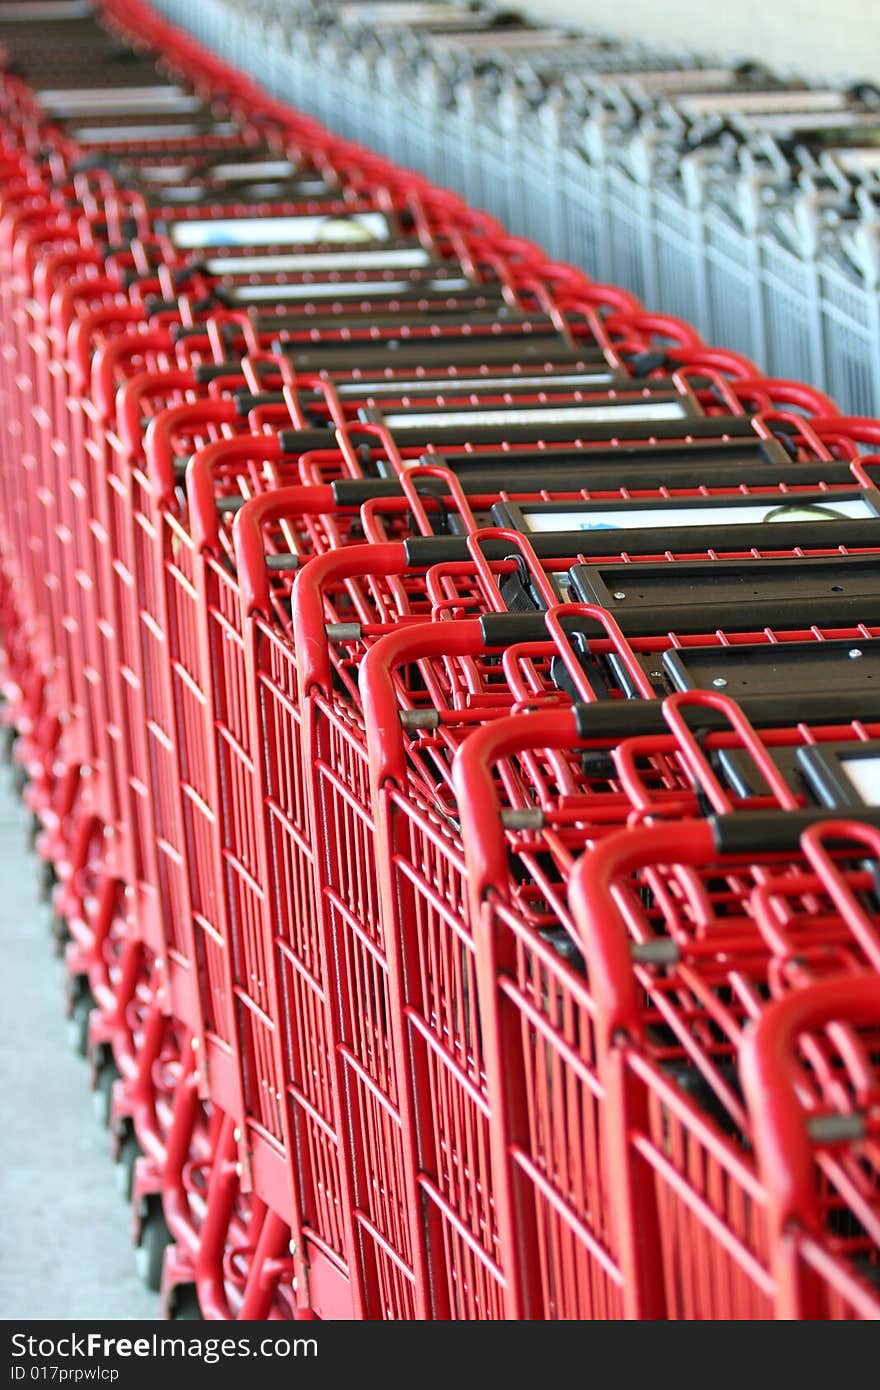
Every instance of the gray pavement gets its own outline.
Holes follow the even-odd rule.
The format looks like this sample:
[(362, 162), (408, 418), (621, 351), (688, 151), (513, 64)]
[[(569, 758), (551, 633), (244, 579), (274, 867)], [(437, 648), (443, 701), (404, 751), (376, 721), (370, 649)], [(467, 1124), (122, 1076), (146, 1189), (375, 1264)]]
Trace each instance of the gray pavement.
[(107, 1133), (94, 1116), (86, 1063), (73, 1053), (68, 1042), (63, 1002), (63, 968), (51, 955), (46, 908), (38, 904), (34, 860), (25, 848), (25, 817), (9, 787), (9, 773), (4, 767), (0, 779), (0, 984), (2, 1003), (0, 1042), (0, 1309), (4, 1318), (109, 1319), (157, 1319), (159, 1299), (145, 1290), (136, 1274), (126, 1206), (117, 1189)]

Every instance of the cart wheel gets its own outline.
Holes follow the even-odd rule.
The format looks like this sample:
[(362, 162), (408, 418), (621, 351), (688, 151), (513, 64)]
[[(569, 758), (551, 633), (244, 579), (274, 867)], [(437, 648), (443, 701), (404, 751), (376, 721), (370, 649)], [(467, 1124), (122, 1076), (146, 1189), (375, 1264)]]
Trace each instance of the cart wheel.
[(53, 955), (61, 960), (64, 956), (66, 947), (71, 938), (66, 920), (59, 914), (53, 913), (50, 920), (50, 937)]
[(170, 1314), (170, 1320), (204, 1320), (200, 1307), (196, 1287), (193, 1285), (180, 1285), (174, 1292), (172, 1307)]
[(70, 1044), (74, 1052), (81, 1057), (86, 1058), (88, 1050), (88, 1037), (90, 1016), (93, 1008), (93, 1002), (88, 995), (82, 995), (74, 1002), (69, 1019), (69, 1034)]
[(13, 762), (12, 769), (12, 783), (13, 789), (17, 796), (22, 799), (28, 783), (28, 779), (26, 770), (21, 763)]
[(141, 1148), (134, 1133), (129, 1132), (120, 1143), (116, 1168), (116, 1179), (119, 1190), (126, 1202), (130, 1202), (132, 1197), (135, 1163), (142, 1153)]
[(112, 1093), (114, 1083), (120, 1076), (118, 1068), (112, 1058), (103, 1062), (98, 1071), (93, 1092), (93, 1100), (96, 1116), (105, 1127), (109, 1126), (111, 1115)]
[(8, 726), (3, 729), (2, 740), (0, 743), (0, 756), (6, 764), (11, 766), (16, 735), (13, 727)]
[(160, 1292), (165, 1248), (171, 1243), (171, 1237), (161, 1209), (157, 1206), (152, 1208), (142, 1226), (140, 1243), (135, 1254), (137, 1270), (146, 1287), (153, 1292)]
[(37, 874), (38, 894), (40, 902), (46, 904), (50, 902), (57, 881), (54, 867), (49, 860), (39, 860), (37, 864)]

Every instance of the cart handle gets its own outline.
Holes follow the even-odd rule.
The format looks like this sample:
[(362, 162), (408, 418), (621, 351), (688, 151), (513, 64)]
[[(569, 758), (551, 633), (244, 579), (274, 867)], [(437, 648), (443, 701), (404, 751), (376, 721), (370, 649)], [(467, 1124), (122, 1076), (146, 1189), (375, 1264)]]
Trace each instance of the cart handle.
[(715, 372), (725, 372), (735, 379), (743, 378), (747, 379), (758, 375), (758, 367), (749, 359), (736, 351), (712, 347), (690, 346), (686, 345), (667, 348), (665, 355), (668, 363), (677, 367), (692, 367), (698, 369), (704, 367)]
[(405, 544), (388, 542), (366, 545), (355, 545), (316, 556), (298, 574), (292, 587), (291, 614), (301, 689), (305, 692), (329, 694), (332, 689), (332, 672), (324, 613), (324, 589), (329, 583), (367, 577), (389, 577), (404, 574), (410, 567)]
[(752, 401), (766, 402), (758, 407), (762, 410), (776, 409), (780, 403), (800, 407), (812, 416), (825, 417), (836, 417), (842, 414), (830, 396), (817, 389), (798, 382), (782, 379), (756, 376), (751, 378), (739, 378), (733, 384), (733, 388), (745, 407)]
[(367, 733), (371, 786), (376, 794), (389, 785), (401, 785), (406, 781), (407, 763), (401, 729), (400, 710), (393, 679), (394, 672), (400, 667), (420, 660), (476, 657), (484, 651), (483, 635), (479, 622), (472, 619), (452, 622), (428, 621), (398, 630), (380, 638), (367, 652), (360, 665), (359, 686)]
[(247, 617), (270, 614), (271, 597), (262, 528), (288, 517), (341, 511), (331, 485), (305, 485), (276, 489), (247, 501), (235, 518), (233, 528), (237, 571), (244, 612)]
[(847, 843), (862, 847), (871, 860), (880, 861), (880, 833), (875, 826), (859, 818), (830, 821), (812, 826), (805, 832), (802, 843), (805, 855), (834, 904), (843, 921), (875, 970), (880, 971), (880, 932), (833, 861), (829, 848), (829, 842), (840, 838), (839, 831), (844, 830)]
[(624, 874), (649, 865), (662, 864), (700, 865), (710, 861), (716, 852), (711, 824), (697, 819), (685, 819), (677, 822), (622, 830), (603, 839), (578, 861), (573, 872), (569, 895), (571, 913), (589, 971), (592, 997), (601, 1005), (596, 1015), (597, 1046), (607, 1054), (613, 1047), (619, 1035), (638, 1036), (640, 1031), (641, 999), (632, 960), (630, 940), (613, 895), (613, 882)]
[(144, 451), (148, 474), (159, 506), (168, 506), (174, 497), (177, 480), (172, 444), (175, 434), (213, 423), (234, 423), (237, 419), (233, 402), (202, 399), (166, 408), (151, 419), (144, 437)]
[[(22, 268), (15, 263), (16, 246), (19, 236), (25, 237), (29, 221), (38, 221), (42, 227), (51, 221), (52, 208), (45, 193), (33, 189), (30, 196), (10, 207), (0, 201), (0, 241), (5, 257), (13, 261), (13, 269), (15, 273), (21, 273)], [(4, 193), (4, 200), (13, 196), (12, 190), (6, 189)], [(75, 230), (68, 219), (67, 227), (71, 232)]]
[[(358, 455), (358, 446), (368, 440), (375, 439), (386, 455), (396, 474), (400, 475), (408, 470), (393, 435), (386, 424), (382, 422), (356, 422), (343, 419), (336, 427), (336, 440), (354, 477), (362, 477), (362, 465)], [(342, 413), (343, 408), (340, 402), (339, 408)]]
[(794, 991), (765, 1007), (753, 1029), (746, 1034), (741, 1047), (739, 1071), (750, 1115), (759, 1171), (767, 1195), (772, 1229), (777, 1240), (785, 1236), (793, 1222), (816, 1234), (822, 1230), (818, 1208), (814, 1161), (814, 1141), (810, 1132), (809, 1117), (800, 1100), (795, 1046), (799, 1036), (838, 1024), (853, 1027), (874, 1027), (880, 1024), (880, 981), (874, 973), (836, 977), (806, 989)]
[(814, 431), (821, 435), (828, 434), (865, 443), (870, 443), (880, 446), (880, 422), (872, 418), (834, 413), (829, 416), (815, 415), (810, 422)]
[(49, 238), (56, 240), (65, 235), (76, 236), (80, 230), (71, 219), (70, 214), (56, 208), (46, 207), (44, 216), (29, 220), (23, 219), (16, 232), (12, 249), (12, 268), (15, 275), (30, 278), (33, 272), (35, 259), (41, 253), (42, 245)]
[[(759, 735), (739, 704), (728, 696), (712, 691), (685, 691), (672, 694), (663, 703), (664, 714), (674, 737), (677, 750), (696, 784), (709, 798), (717, 815), (732, 812), (733, 805), (714, 772), (685, 716), (685, 711), (691, 709), (700, 714), (708, 710), (714, 710), (738, 737), (767, 783), (782, 810), (797, 810), (799, 805), (798, 798), (790, 789), (762, 743)], [(646, 797), (644, 785), (638, 769), (639, 745), (623, 743), (614, 753), (614, 760), (622, 782), (633, 800), (633, 805), (650, 812), (650, 796)]]
[[(79, 279), (66, 282), (55, 290), (50, 299), (50, 314), (59, 331), (68, 336), (71, 326), (75, 322), (77, 305), (86, 297), (90, 298), (103, 294), (120, 296), (120, 304), (123, 291), (122, 287), (114, 277), (104, 274), (85, 280)], [(143, 313), (140, 309), (138, 317), (143, 318)]]
[(606, 636), (614, 643), (615, 651), (625, 666), (635, 686), (644, 700), (653, 701), (656, 697), (656, 692), (638, 662), (617, 621), (609, 611), (601, 606), (582, 603), (555, 603), (546, 611), (545, 620), (548, 632), (555, 643), (569, 674), (585, 704), (589, 705), (594, 698), (592, 690), (585, 682), (583, 673), (564, 626), (564, 620), (568, 618), (583, 618), (594, 619), (605, 631)]
[(478, 577), (482, 583), (487, 602), (492, 605), (496, 612), (503, 613), (507, 611), (489, 561), (483, 549), (484, 542), (501, 542), (511, 547), (511, 558), (521, 560), (548, 609), (557, 603), (557, 596), (529, 540), (522, 532), (500, 527), (488, 527), (469, 533), (466, 538), (466, 549), (475, 566)]
[[(774, 407), (768, 410), (759, 412), (752, 417), (752, 425), (759, 437), (778, 440), (784, 438), (794, 443), (799, 442), (810, 450), (818, 460), (831, 461), (833, 457), (827, 445), (815, 427), (816, 417), (808, 419), (793, 412)], [(774, 430), (773, 425), (786, 427), (784, 431)]]
[[(620, 299), (620, 310), (605, 318), (605, 326), (609, 334), (632, 332), (633, 328), (639, 336), (644, 334), (672, 339), (675, 346), (684, 349), (701, 349), (705, 346), (703, 338), (692, 325), (675, 316), (648, 312), (634, 296), (627, 296), (630, 302), (625, 304), (622, 293)], [(611, 287), (601, 286), (605, 291)], [(607, 301), (612, 302), (610, 293)]]
[(474, 732), (457, 752), (453, 764), (453, 783), (459, 805), (468, 864), (468, 874), (477, 902), (508, 880), (508, 862), (496, 787), (491, 768), (504, 757), (542, 748), (557, 750), (592, 749), (599, 743), (613, 745), (625, 738), (664, 734), (663, 704), (655, 699), (597, 702), (525, 713), (497, 720)]
[(699, 366), (689, 362), (674, 369), (671, 378), (677, 389), (688, 394), (698, 403), (697, 382), (708, 381), (708, 388), (714, 391), (731, 415), (743, 415), (743, 407), (736, 394), (735, 387), (718, 369), (707, 365)]
[[(101, 375), (100, 364), (100, 355), (95, 353), (92, 337), (97, 330), (113, 323), (136, 324), (143, 321), (143, 312), (141, 306), (124, 303), (116, 303), (87, 313), (74, 320), (68, 332), (68, 354), (73, 368), (75, 390), (86, 393), (91, 383), (96, 403), (106, 420), (113, 414), (115, 391), (111, 391), (108, 401)], [(150, 344), (145, 334), (144, 341), (138, 345), (149, 351)]]
[[(103, 419), (107, 421), (113, 419), (116, 409), (118, 388), (115, 376), (115, 370), (121, 361), (149, 352), (164, 352), (169, 350), (170, 340), (167, 333), (161, 329), (141, 332), (129, 332), (102, 345), (94, 355), (91, 370), (91, 388), (94, 401)], [(109, 308), (102, 312), (106, 322), (112, 322), (116, 317), (116, 311)], [(93, 322), (96, 316), (91, 315)]]
[(452, 768), (452, 782), (460, 816), (471, 902), (477, 907), (493, 892), (500, 893), (510, 877), (507, 847), (501, 820), (501, 808), (492, 769), (502, 759), (528, 750), (543, 749), (570, 749), (581, 740), (572, 709), (554, 709), (519, 714), (493, 721), (475, 730), (455, 753)]
[[(220, 515), (215, 494), (215, 474), (218, 469), (257, 460), (276, 462), (283, 456), (277, 434), (248, 434), (213, 441), (195, 451), (189, 461), (186, 473), (187, 500), (190, 520), (190, 530), (196, 550), (202, 553), (218, 554), (220, 547)], [(228, 424), (238, 418), (234, 402), (222, 399), (213, 401), (214, 412), (204, 414), (205, 423)]]
[(193, 374), (190, 370), (175, 367), (162, 371), (148, 371), (139, 373), (123, 382), (116, 394), (117, 430), (130, 460), (142, 459), (144, 446), (143, 399), (155, 392), (193, 389), (195, 384)]
[[(467, 531), (478, 530), (477, 522), (458, 476), (439, 463), (425, 462), (414, 463), (408, 468), (403, 468), (399, 475), (399, 486), (415, 515), (423, 514), (419, 482), (425, 485), (422, 490), (428, 496), (448, 496), (458, 513)], [(430, 535), (430, 525), (425, 526), (426, 533)], [(432, 487), (432, 483), (439, 485)]]
[[(809, 811), (740, 813), (701, 820), (695, 818), (625, 830), (609, 836), (580, 859), (573, 873), (569, 901), (594, 987), (594, 997), (603, 1004), (596, 1024), (606, 1047), (612, 1046), (616, 1033), (638, 1033), (640, 1002), (629, 946), (629, 939), (614, 898), (614, 881), (630, 871), (660, 864), (683, 866), (707, 865), (725, 855), (732, 858), (799, 850), (803, 832), (816, 822), (828, 819), (826, 810)], [(837, 828), (845, 833), (847, 827), (842, 823)]]
[(85, 247), (71, 242), (67, 248), (42, 256), (34, 269), (33, 278), (33, 286), (35, 298), (45, 312), (49, 312), (53, 296), (56, 291), (55, 281), (58, 270), (64, 265), (77, 266), (98, 265), (102, 263), (96, 248), (91, 246)]

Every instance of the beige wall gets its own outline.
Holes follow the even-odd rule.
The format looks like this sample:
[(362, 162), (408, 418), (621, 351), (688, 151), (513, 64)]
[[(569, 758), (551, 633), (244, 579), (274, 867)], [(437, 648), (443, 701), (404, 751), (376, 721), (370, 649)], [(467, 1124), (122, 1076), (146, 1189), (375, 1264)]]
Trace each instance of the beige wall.
[(795, 65), (805, 72), (820, 76), (843, 74), (880, 80), (880, 0), (722, 0), (626, 0), (615, 5), (589, 0), (525, 0), (532, 14), (546, 20), (561, 20), (583, 27), (668, 44), (685, 43), (695, 48), (740, 55), (757, 56), (774, 65)]

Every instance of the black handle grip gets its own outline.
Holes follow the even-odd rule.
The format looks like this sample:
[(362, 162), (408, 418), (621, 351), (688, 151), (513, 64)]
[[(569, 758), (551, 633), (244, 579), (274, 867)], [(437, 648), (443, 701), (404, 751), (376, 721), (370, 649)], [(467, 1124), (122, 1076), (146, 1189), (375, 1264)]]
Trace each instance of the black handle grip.
[[(812, 808), (807, 810), (746, 812), (713, 817), (710, 821), (716, 850), (719, 854), (735, 856), (769, 852), (774, 853), (796, 852), (799, 847), (801, 834), (811, 826), (834, 818), (834, 813), (825, 808)], [(846, 817), (880, 829), (880, 809), (860, 808), (856, 813), (846, 811)]]
[[(587, 740), (604, 735), (606, 712), (620, 712), (620, 737), (671, 732), (670, 727), (662, 715), (662, 702), (636, 700), (602, 705), (576, 704), (574, 711), (578, 737)], [(837, 693), (804, 693), (798, 697), (796, 717), (799, 722), (816, 725), (834, 725), (853, 720), (868, 722), (880, 721), (880, 691), (848, 693), (844, 713)], [(739, 698), (736, 703), (749, 721), (758, 730), (791, 726), (793, 718), (791, 697), (787, 694)], [(706, 732), (731, 731), (730, 720), (720, 711), (706, 707), (690, 706), (685, 714), (691, 727)]]
[(580, 703), (574, 705), (573, 712), (578, 738), (584, 741), (619, 741), (626, 738), (669, 732), (662, 710), (662, 701), (634, 700), (603, 700), (588, 704)]
[[(363, 479), (339, 480), (333, 484), (335, 498), (342, 505), (351, 506), (358, 505), (373, 498), (402, 497), (406, 494), (398, 479), (377, 479)], [(418, 496), (439, 502), (448, 496), (448, 490), (441, 480), (430, 477), (420, 477), (412, 480), (414, 490)]]
[[(126, 291), (146, 281), (150, 281), (155, 278), (151, 273), (144, 274), (135, 270), (130, 270), (123, 272), (120, 276), (121, 284)], [(148, 297), (144, 303), (145, 310), (148, 316), (153, 312), (152, 305), (152, 298)]]
[(305, 428), (301, 430), (283, 430), (279, 436), (282, 452), (295, 455), (304, 453), (311, 450), (331, 448), (334, 443), (334, 436), (331, 430), (327, 428)]
[(548, 632), (543, 614), (538, 611), (533, 614), (523, 613), (496, 613), (484, 615), (479, 619), (483, 643), (488, 647), (503, 647), (526, 642), (544, 642), (552, 640)]
[(334, 500), (340, 507), (357, 507), (375, 498), (391, 498), (403, 496), (403, 491), (397, 479), (344, 479), (335, 481), (332, 485)]
[(234, 394), (233, 399), (236, 411), (242, 417), (246, 417), (251, 410), (263, 406), (284, 405), (284, 396), (282, 392), (271, 392), (253, 393), (241, 391)]
[(201, 324), (193, 325), (173, 324), (170, 330), (172, 341), (176, 343), (192, 338), (199, 337), (204, 337), (206, 333), (206, 324)]
[(241, 375), (241, 361), (227, 361), (219, 363), (207, 363), (197, 364), (193, 369), (194, 380), (199, 384), (207, 384), (216, 379), (232, 374)]
[[(302, 432), (292, 428), (284, 428), (279, 433), (279, 442), (283, 453), (295, 453), (302, 452), (302, 447), (300, 441)], [(333, 437), (328, 429), (324, 442), (325, 447), (332, 447)]]
[[(441, 537), (411, 537), (404, 541), (407, 563), (415, 568), (427, 568), (434, 565), (468, 560), (470, 554), (466, 541), (462, 538), (443, 536)], [(503, 559), (511, 554), (511, 544), (503, 541), (490, 541), (482, 546), (483, 553), (490, 559)]]
[[(152, 318), (162, 313), (175, 312), (178, 308), (177, 300), (163, 299), (158, 296), (149, 296), (144, 303), (144, 308), (148, 318)], [(134, 276), (128, 286), (136, 281), (140, 277)]]

